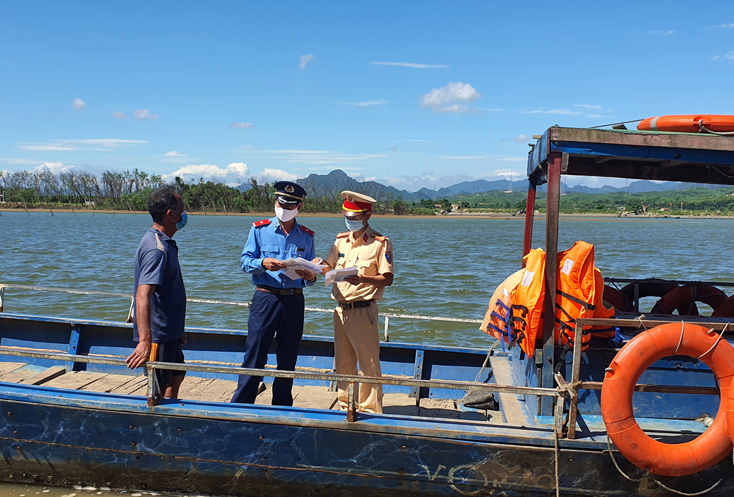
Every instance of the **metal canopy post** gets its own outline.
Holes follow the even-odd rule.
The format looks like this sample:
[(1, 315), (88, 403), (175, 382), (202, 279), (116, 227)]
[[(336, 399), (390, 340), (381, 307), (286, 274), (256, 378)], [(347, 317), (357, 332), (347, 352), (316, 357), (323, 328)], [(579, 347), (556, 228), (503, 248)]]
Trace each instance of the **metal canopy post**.
[[(545, 267), (546, 285), (546, 291), (544, 307), (544, 322), (542, 360), (542, 387), (553, 388), (554, 362), (555, 299), (556, 292), (558, 237), (560, 184), (562, 153), (550, 153), (548, 161), (547, 205), (546, 214), (546, 263)], [(542, 399), (541, 415), (552, 415), (553, 403), (552, 399)]]
[[(533, 176), (530, 176), (528, 183), (528, 188), (526, 209), (524, 238), (523, 249), (523, 258), (529, 253), (532, 247), (533, 227), (535, 206), (536, 194), (536, 182)], [(524, 261), (522, 264), (524, 268)]]

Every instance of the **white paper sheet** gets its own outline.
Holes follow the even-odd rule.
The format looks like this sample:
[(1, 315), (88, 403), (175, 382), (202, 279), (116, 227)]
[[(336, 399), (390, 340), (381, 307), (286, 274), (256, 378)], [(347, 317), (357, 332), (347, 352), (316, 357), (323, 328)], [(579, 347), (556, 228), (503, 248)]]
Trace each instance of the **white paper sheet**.
[(325, 278), (325, 287), (336, 282), (340, 282), (344, 281), (347, 277), (352, 276), (357, 276), (359, 269), (357, 266), (351, 266), (353, 267), (332, 270), (326, 273)]
[(284, 261), (287, 267), (283, 274), (290, 279), (294, 280), (301, 278), (295, 271), (299, 269), (303, 269), (311, 271), (317, 274), (321, 274), (322, 270), (329, 266), (317, 264), (302, 258), (290, 258)]

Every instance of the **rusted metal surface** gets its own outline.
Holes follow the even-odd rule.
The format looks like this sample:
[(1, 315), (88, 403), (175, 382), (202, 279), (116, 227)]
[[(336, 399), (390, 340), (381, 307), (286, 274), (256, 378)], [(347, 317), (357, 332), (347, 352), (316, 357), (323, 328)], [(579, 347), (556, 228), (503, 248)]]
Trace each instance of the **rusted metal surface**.
[[(528, 179), (528, 187), (524, 230), (523, 253), (522, 252), (523, 258), (529, 253), (532, 247), (533, 230), (536, 194), (536, 185), (533, 177)], [(522, 260), (521, 262), (524, 268), (524, 263)]]

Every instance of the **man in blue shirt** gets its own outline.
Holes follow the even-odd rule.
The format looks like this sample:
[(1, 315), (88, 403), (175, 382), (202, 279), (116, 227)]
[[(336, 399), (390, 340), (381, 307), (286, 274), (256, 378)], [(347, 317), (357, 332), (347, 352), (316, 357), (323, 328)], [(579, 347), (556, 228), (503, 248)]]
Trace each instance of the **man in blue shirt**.
[[(292, 279), (285, 274), (286, 265), (284, 261), (290, 258), (314, 259), (314, 232), (296, 222), (295, 218), (302, 207), (305, 190), (296, 183), (281, 181), (274, 185), (276, 190), (275, 217), (255, 222), (251, 228), (241, 258), (241, 267), (244, 272), (252, 275), (252, 282), (256, 287), (250, 306), (244, 362), (241, 367), (262, 369), (266, 365), (268, 352), (277, 331), (276, 357), (279, 370), (295, 371), (299, 345), (303, 334), (304, 312), (303, 288), (316, 282), (316, 274), (307, 270), (297, 270), (298, 278)], [(240, 376), (231, 403), (254, 403), (262, 377)], [(293, 379), (275, 377), (272, 388), (272, 405), (292, 406), (293, 400), (291, 392)]]
[[(178, 258), (178, 247), (171, 237), (185, 226), (187, 218), (181, 196), (176, 193), (174, 187), (169, 185), (161, 187), (152, 192), (148, 201), (149, 212), (153, 219), (153, 226), (147, 230), (138, 246), (135, 261), (133, 338), (138, 344), (126, 361), (129, 368), (133, 369), (143, 366), (148, 360), (155, 361), (184, 363), (184, 356), (181, 347), (185, 342), (184, 330), (186, 306), (186, 295)], [(176, 399), (186, 372), (156, 369), (156, 376), (159, 389), (156, 393), (156, 404), (163, 396)]]

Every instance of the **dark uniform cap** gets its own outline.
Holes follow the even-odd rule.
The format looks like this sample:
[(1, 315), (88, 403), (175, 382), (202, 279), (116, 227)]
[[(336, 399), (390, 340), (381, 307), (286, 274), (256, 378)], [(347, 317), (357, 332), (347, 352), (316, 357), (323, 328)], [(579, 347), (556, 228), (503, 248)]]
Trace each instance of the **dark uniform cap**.
[(275, 183), (275, 196), (279, 203), (283, 204), (292, 205), (300, 203), (306, 195), (305, 189), (299, 185), (295, 183), (287, 181), (280, 181)]

